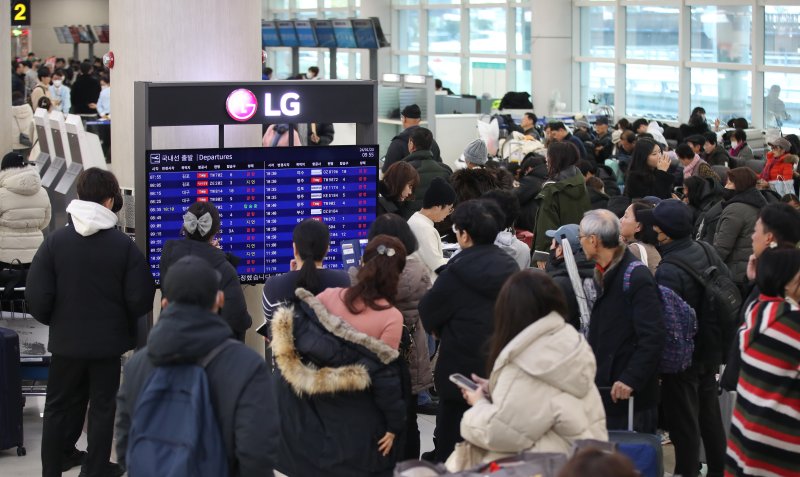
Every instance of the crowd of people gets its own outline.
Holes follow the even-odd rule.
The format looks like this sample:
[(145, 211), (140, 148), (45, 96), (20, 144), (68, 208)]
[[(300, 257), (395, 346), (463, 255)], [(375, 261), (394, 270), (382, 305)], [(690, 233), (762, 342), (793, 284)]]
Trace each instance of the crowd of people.
[[(262, 296), (266, 360), (241, 343), (252, 324), (236, 274), (236, 259), (218, 249), (220, 213), (211, 202), (194, 203), (184, 213), (180, 238), (164, 244), (160, 264), (161, 314), (145, 346), (128, 359), (120, 386), (120, 355), (133, 348), (137, 318), (152, 308), (155, 289), (144, 255), (115, 226), (122, 196), (112, 173), (88, 168), (77, 180), (78, 199), (68, 205), (69, 225), (42, 237), (49, 213), (31, 166), (15, 153), (4, 157), (0, 174), (0, 242), (24, 245), (18, 253), (3, 245), (3, 263), (20, 256), (29, 267), (26, 296), (32, 316), (50, 327), (51, 368), (45, 405), (42, 447), (43, 476), (55, 475), (82, 462), (84, 476), (149, 474), (160, 430), (183, 425), (174, 417), (205, 403), (213, 408), (212, 419), (190, 424), (168, 444), (176, 449), (199, 445), (221, 449), (225, 462), (194, 460), (191, 453), (162, 451), (161, 458), (185, 466), (220, 465), (231, 475), (263, 475), (271, 469), (290, 475), (390, 475), (397, 461), (421, 458), (457, 471), (527, 451), (568, 453), (579, 440), (608, 441), (608, 431), (628, 429), (667, 436), (675, 447), (675, 474), (690, 477), (701, 473), (701, 443), (708, 476), (793, 474), (800, 456), (793, 443), (799, 438), (796, 373), (800, 357), (800, 212), (796, 194), (798, 137), (773, 138), (760, 170), (755, 169), (740, 126), (725, 135), (711, 130), (699, 109), (683, 127), (667, 130), (655, 122), (620, 120), (611, 132), (610, 117), (571, 133), (562, 122), (549, 123), (535, 133), (545, 141), (545, 154), (530, 154), (514, 167), (490, 157), (482, 139), (464, 145), (464, 168), (454, 172), (443, 162), (431, 131), (420, 126), (420, 108), (413, 104), (402, 111), (403, 131), (391, 140), (379, 185), (378, 210), (359, 266), (347, 271), (324, 268), (332, 238), (325, 223), (305, 219), (294, 229), (292, 271), (267, 279)], [(631, 476), (630, 462), (587, 451), (578, 453), (561, 475), (595, 475), (579, 471), (595, 464)], [(190, 405), (166, 392), (199, 378), (194, 363), (205, 367), (203, 392)], [(434, 451), (423, 453), (417, 413), (435, 413)], [(732, 417), (720, 408), (719, 389), (738, 392)], [(75, 448), (88, 407), (88, 454)], [(115, 425), (118, 464), (109, 463)]]

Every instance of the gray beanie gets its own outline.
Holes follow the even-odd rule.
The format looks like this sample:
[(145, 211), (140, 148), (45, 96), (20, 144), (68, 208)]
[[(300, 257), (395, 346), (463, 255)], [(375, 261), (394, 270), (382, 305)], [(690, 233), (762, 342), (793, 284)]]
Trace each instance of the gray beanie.
[(486, 144), (484, 143), (482, 139), (476, 139), (467, 145), (463, 153), (464, 159), (467, 162), (482, 166), (486, 164), (488, 160), (488, 152)]

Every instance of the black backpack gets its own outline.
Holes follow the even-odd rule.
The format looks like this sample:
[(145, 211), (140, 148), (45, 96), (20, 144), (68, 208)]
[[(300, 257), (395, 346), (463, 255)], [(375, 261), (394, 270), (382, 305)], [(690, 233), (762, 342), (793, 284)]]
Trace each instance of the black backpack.
[[(664, 262), (677, 266), (687, 273), (704, 288), (700, 306), (696, 311), (700, 322), (714, 323), (718, 325), (721, 336), (723, 355), (729, 350), (739, 325), (739, 316), (742, 303), (742, 297), (739, 289), (729, 276), (722, 274), (716, 266), (712, 264), (701, 273), (697, 272), (687, 263), (673, 256), (665, 258)], [(702, 241), (697, 241), (703, 248), (709, 262), (713, 264), (712, 255), (716, 253), (710, 245)]]
[(505, 109), (532, 109), (533, 107), (531, 100), (529, 99), (531, 95), (526, 92), (516, 92), (510, 91), (505, 94), (502, 99), (498, 109), (502, 110)]

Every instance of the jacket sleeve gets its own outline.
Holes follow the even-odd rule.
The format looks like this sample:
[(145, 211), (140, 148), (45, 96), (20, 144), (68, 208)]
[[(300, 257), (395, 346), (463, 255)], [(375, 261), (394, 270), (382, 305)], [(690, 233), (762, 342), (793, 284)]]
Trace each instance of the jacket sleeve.
[[(517, 453), (530, 448), (554, 425), (556, 417), (549, 403), (554, 396), (544, 390), (546, 384), (528, 376), (516, 367), (507, 365), (500, 373), (495, 386), (491, 393), (492, 401), (481, 399), (463, 415), (460, 426), (461, 436), (472, 444), (482, 448), (497, 452)], [(541, 405), (525, 406), (525, 412), (520, 412), (524, 402), (537, 402)]]
[(45, 325), (50, 325), (56, 297), (56, 282), (53, 258), (49, 245), (49, 240), (45, 240), (35, 254), (28, 272), (25, 293), (25, 297), (30, 313), (36, 320)]
[(385, 155), (385, 159), (382, 171), (385, 173), (391, 165), (403, 159), (404, 155), (404, 149), (401, 141), (397, 141), (393, 140), (390, 144)]
[(418, 241), (419, 247), (417, 252), (421, 260), (431, 271), (435, 271), (448, 262), (448, 260), (444, 258), (442, 250), (441, 241), (435, 229), (426, 227), (425, 229), (419, 230)]
[[(129, 407), (130, 395), (129, 387), (132, 381), (128, 379), (122, 379), (120, 383), (119, 390), (117, 396), (117, 407), (115, 427), (115, 440), (117, 461), (120, 466), (126, 469), (126, 457), (131, 421), (131, 413)], [(127, 363), (124, 368), (123, 377), (127, 376), (130, 367)]]
[(155, 285), (147, 263), (142, 253), (136, 247), (132, 240), (128, 246), (128, 261), (123, 284), (125, 297), (129, 320), (135, 320), (147, 313), (152, 309), (155, 292)]
[(647, 268), (639, 266), (631, 274), (631, 287), (628, 292), (633, 326), (636, 337), (636, 345), (635, 350), (627, 366), (618, 379), (635, 390), (639, 390), (657, 373), (666, 337), (661, 306), (661, 302), (655, 280)]
[(728, 207), (722, 214), (719, 221), (713, 244), (721, 259), (725, 261), (734, 250), (735, 244), (744, 224), (742, 218), (735, 213), (735, 207)]
[(421, 299), (418, 307), (421, 320), (426, 331), (437, 335), (441, 335), (441, 330), (452, 317), (454, 313), (453, 301), (455, 297), (454, 293), (456, 288), (449, 283), (454, 279), (445, 269), (427, 293)]
[(225, 320), (238, 335), (242, 335), (249, 329), (252, 324), (252, 319), (248, 312), (244, 295), (238, 276), (234, 271), (223, 286), (225, 297), (225, 301), (222, 310), (222, 315)]
[(684, 283), (690, 286), (696, 286), (696, 282), (694, 280), (687, 277), (683, 277), (681, 272), (678, 272), (677, 266), (670, 263), (663, 263), (663, 261), (657, 269), (655, 276), (657, 284), (669, 288), (682, 297), (688, 296), (683, 288)]
[(40, 230), (45, 230), (49, 225), (51, 221), (52, 215), (52, 210), (51, 205), (49, 199), (47, 199), (47, 204), (44, 210), (45, 210), (45, 215), (43, 220), (39, 227)]
[(234, 420), (234, 433), (235, 451), (241, 477), (258, 477), (271, 474), (276, 462), (280, 436), (279, 415), (275, 412), (276, 406), (271, 377), (265, 362), (261, 362), (241, 394), (237, 402)]
[(383, 366), (371, 374), (372, 386), (372, 393), (376, 405), (381, 411), (385, 417), (388, 431), (398, 435), (403, 433), (405, 429), (406, 411), (406, 406), (402, 393), (401, 377), (398, 368), (399, 364), (397, 362)]
[(654, 192), (656, 196), (662, 199), (667, 199), (671, 198), (673, 185), (675, 179), (673, 175), (668, 172), (658, 170), (654, 170)]

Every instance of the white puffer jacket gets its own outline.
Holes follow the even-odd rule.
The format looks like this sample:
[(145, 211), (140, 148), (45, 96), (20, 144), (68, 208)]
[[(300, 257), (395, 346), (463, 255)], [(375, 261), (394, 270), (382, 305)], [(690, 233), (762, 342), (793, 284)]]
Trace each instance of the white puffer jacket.
[(569, 453), (574, 440), (581, 439), (607, 440), (605, 414), (600, 395), (594, 383), (596, 364), (593, 352), (585, 339), (557, 313), (553, 312), (535, 322), (520, 333), (504, 348), (496, 360), (491, 374), (489, 387), (492, 401), (482, 399), (464, 414), (461, 423), (461, 436), (473, 445), (490, 451), (484, 460), (488, 461), (525, 451)]
[(47, 192), (42, 188), (41, 180), (36, 168), (32, 166), (27, 166), (20, 168), (12, 168), (0, 171), (0, 261), (9, 263), (16, 259), (24, 263), (30, 263), (43, 240), (43, 235), (41, 231), (49, 225), (51, 217), (51, 207)]
[(31, 147), (19, 143), (19, 133), (27, 134), (33, 144), (36, 140), (36, 133), (33, 118), (33, 112), (29, 104), (18, 105), (11, 108), (12, 112), (12, 119), (11, 123), (13, 150), (23, 150)]

